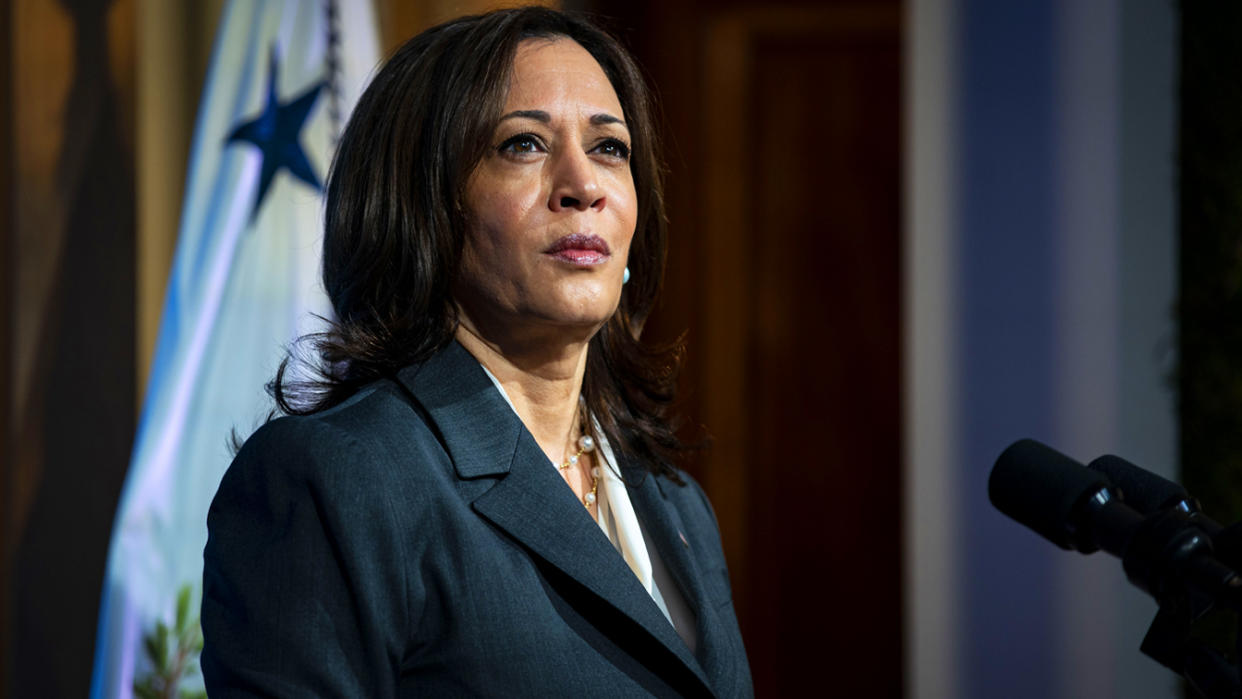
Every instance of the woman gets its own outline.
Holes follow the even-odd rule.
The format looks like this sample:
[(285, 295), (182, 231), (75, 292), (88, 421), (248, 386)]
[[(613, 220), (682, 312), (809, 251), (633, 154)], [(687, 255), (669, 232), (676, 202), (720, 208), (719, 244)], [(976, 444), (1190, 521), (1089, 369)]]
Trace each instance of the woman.
[(397, 51), (363, 95), (344, 133), (329, 185), (324, 246), (324, 282), (338, 318), (318, 341), (319, 381), (290, 383), (282, 366), (272, 389), (288, 416), (269, 422), (248, 440), (225, 476), (209, 513), (204, 579), (202, 666), (209, 693), (279, 695), (745, 696), (752, 692), (715, 520), (701, 489), (671, 464), (680, 445), (663, 416), (673, 392), (677, 353), (643, 347), (636, 338), (657, 291), (664, 255), (663, 213), (654, 133), (642, 80), (632, 60), (615, 41), (586, 22), (546, 9), (524, 8), (457, 20), (420, 34)]

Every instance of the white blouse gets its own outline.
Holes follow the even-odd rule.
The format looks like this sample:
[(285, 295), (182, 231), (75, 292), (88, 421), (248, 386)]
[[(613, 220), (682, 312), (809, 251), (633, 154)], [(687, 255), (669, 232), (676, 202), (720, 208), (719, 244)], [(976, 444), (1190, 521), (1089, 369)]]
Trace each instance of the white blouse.
[[(632, 506), (625, 483), (620, 478), (614, 452), (596, 420), (594, 432), (598, 439), (596, 452), (599, 471), (597, 494), (598, 522), (601, 529), (620, 554), (659, 608), (688, 646), (692, 653), (696, 652), (697, 639), (694, 618), (678, 588), (659, 556), (648, 544), (646, 534)], [(498, 380), (487, 368), (482, 368), (516, 415), (516, 409)], [(558, 467), (549, 460), (552, 469)]]

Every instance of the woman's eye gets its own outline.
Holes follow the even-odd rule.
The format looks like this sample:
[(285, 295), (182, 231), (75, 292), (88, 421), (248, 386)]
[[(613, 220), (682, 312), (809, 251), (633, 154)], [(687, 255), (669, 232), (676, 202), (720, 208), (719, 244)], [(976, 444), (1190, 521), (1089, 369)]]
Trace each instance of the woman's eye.
[(618, 158), (622, 160), (628, 160), (630, 153), (629, 147), (622, 141), (615, 139), (607, 139), (596, 147), (596, 151), (604, 155)]
[(517, 154), (522, 154), (537, 153), (543, 150), (542, 145), (536, 137), (528, 134), (522, 134), (510, 138), (503, 142), (499, 148), (501, 152)]

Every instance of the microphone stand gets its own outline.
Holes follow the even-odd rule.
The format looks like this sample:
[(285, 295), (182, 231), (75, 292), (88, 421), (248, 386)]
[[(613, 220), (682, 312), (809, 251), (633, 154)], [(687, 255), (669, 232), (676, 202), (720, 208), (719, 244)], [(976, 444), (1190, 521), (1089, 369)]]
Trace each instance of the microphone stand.
[[(1242, 569), (1242, 523), (1221, 529), (1209, 537), (1194, 513), (1169, 509), (1146, 518), (1127, 548), (1122, 564), (1131, 580), (1154, 595), (1160, 607), (1140, 646), (1143, 653), (1185, 678), (1198, 693), (1207, 698), (1242, 699), (1242, 682), (1238, 662), (1242, 655), (1242, 580), (1228, 569)], [(1218, 637), (1229, 635), (1232, 630), (1233, 638), (1226, 640)]]
[[(1087, 467), (1034, 440), (1025, 439), (1012, 443), (998, 458), (988, 479), (988, 497), (998, 509), (1063, 549), (1089, 554), (1100, 549), (1121, 558), (1128, 581), (1155, 597), (1160, 608), (1140, 647), (1145, 654), (1185, 678), (1200, 694), (1211, 699), (1242, 699), (1242, 622), (1242, 577), (1234, 571), (1242, 571), (1242, 523), (1223, 528), (1206, 517), (1182, 487), (1113, 456), (1102, 456)], [(1123, 490), (1113, 485), (1113, 478), (1135, 496), (1131, 507)], [(1223, 622), (1223, 633), (1212, 633)]]

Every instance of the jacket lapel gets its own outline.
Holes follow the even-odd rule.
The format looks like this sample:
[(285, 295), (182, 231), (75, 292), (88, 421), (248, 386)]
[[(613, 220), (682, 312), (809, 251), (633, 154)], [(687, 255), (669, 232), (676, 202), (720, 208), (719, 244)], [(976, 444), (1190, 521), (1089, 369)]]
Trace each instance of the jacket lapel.
[(623, 472), (635, 512), (650, 533), (650, 544), (654, 544), (658, 554), (682, 591), (686, 601), (695, 614), (697, 642), (696, 656), (713, 686), (719, 688), (723, 671), (721, 650), (715, 640), (721, 637), (720, 619), (704, 584), (704, 573), (690, 550), (685, 534), (687, 528), (676, 510), (669, 505), (657, 480), (644, 470), (634, 467), (625, 467)]
[(460, 478), (469, 479), (489, 476), (500, 477), (496, 484), (472, 501), (475, 511), (633, 621), (670, 652), (706, 686), (710, 687), (702, 668), (602, 531), (564, 482), (475, 359), (455, 341), (424, 364), (400, 371), (398, 378), (425, 409), (441, 435)]

